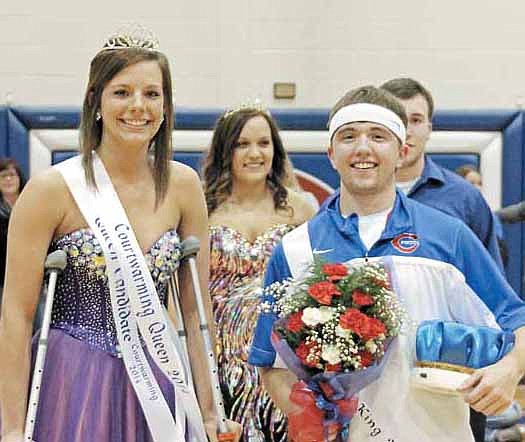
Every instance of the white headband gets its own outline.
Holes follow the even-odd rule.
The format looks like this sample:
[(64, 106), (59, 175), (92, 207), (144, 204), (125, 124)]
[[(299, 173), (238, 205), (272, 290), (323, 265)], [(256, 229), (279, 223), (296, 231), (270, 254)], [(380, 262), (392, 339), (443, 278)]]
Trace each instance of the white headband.
[(358, 103), (343, 107), (337, 111), (330, 121), (329, 130), (329, 139), (331, 143), (334, 134), (339, 128), (346, 124), (356, 122), (374, 122), (386, 127), (400, 140), (403, 146), (406, 140), (406, 128), (399, 116), (392, 111), (384, 107), (377, 105), (365, 103)]

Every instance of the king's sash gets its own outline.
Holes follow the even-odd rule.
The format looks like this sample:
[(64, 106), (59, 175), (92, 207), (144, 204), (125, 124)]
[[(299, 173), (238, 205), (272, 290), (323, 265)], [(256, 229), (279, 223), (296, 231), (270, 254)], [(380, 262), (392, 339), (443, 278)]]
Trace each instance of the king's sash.
[[(105, 258), (113, 315), (119, 344), (128, 375), (141, 405), (154, 441), (158, 442), (205, 441), (206, 437), (200, 412), (193, 387), (188, 381), (188, 372), (175, 344), (177, 337), (172, 331), (166, 312), (160, 302), (155, 286), (132, 228), (100, 158), (94, 152), (93, 159), (94, 174), (97, 190), (88, 186), (81, 163), (81, 157), (74, 157), (55, 166), (63, 176), (83, 216), (101, 245)], [(139, 330), (150, 355), (175, 388), (175, 421), (156, 380), (143, 350), (139, 336)]]
[[(327, 251), (312, 249), (311, 241), (308, 229), (308, 223), (304, 223), (283, 237), (282, 241), (283, 249), (290, 272), (293, 278), (299, 280), (308, 276), (309, 270), (316, 257), (322, 259), (322, 255)], [(397, 439), (390, 438), (384, 435), (387, 432), (385, 426), (379, 423), (380, 416), (374, 416), (372, 421), (371, 415), (371, 411), (358, 392), (359, 400), (358, 410), (351, 423), (351, 428), (355, 425), (356, 421), (361, 421), (361, 427), (371, 427), (366, 431), (368, 440), (376, 440), (379, 442), (397, 442)], [(287, 368), (278, 354), (273, 367), (282, 368)], [(347, 261), (346, 265), (356, 264), (364, 260), (358, 259)], [(364, 439), (354, 438), (357, 440), (366, 440)]]
[[(409, 381), (415, 358), (415, 330), (422, 320), (439, 319), (498, 328), (492, 313), (466, 283), (464, 275), (451, 264), (427, 258), (406, 256), (382, 256), (383, 257), (356, 258), (346, 261), (345, 265), (359, 265), (367, 260), (373, 262), (380, 260), (389, 266), (392, 287), (406, 309), (408, 314), (404, 330), (394, 343), (382, 375), (377, 381), (363, 389), (359, 394), (360, 401), (357, 413), (350, 425), (350, 439), (373, 442), (417, 442), (430, 439), (442, 442), (474, 441), (468, 423), (468, 408), (462, 398), (437, 395), (411, 388)], [(316, 250), (315, 232), (311, 237), (306, 223), (285, 236), (282, 241), (283, 249), (292, 278), (303, 278), (309, 265), (313, 263), (315, 257), (329, 251)]]

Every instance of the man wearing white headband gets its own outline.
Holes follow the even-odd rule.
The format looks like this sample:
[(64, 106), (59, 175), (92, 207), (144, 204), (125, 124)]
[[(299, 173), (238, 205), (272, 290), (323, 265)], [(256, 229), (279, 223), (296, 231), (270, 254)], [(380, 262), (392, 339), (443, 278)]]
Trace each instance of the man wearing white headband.
[[(422, 84), (410, 78), (397, 78), (386, 82), (380, 87), (396, 97), (404, 108), (408, 118), (406, 137), (407, 153), (401, 165), (396, 172), (396, 184), (408, 197), (461, 220), (470, 228), (483, 244), (502, 272), (503, 266), (491, 210), (481, 193), (454, 173), (435, 163), (430, 157), (425, 155), (425, 149), (432, 131), (432, 118), (434, 110), (434, 102), (431, 94)], [(474, 411), (471, 414), (471, 424), (477, 442), (483, 442), (485, 438), (485, 417)], [(338, 190), (323, 204), (322, 208), (328, 206), (332, 200), (338, 197)]]
[[(409, 317), (406, 333), (399, 337), (389, 355), (380, 378), (359, 392), (359, 411), (350, 422), (350, 441), (406, 442), (437, 441), (442, 442), (474, 442), (469, 425), (467, 400), (485, 413), (494, 414), (505, 409), (513, 397), (518, 381), (525, 371), (525, 303), (513, 292), (490, 256), (470, 230), (460, 221), (408, 198), (395, 187), (395, 173), (406, 154), (405, 144), (407, 117), (400, 102), (388, 92), (371, 86), (353, 89), (337, 102), (330, 114), (328, 155), (341, 180), (341, 193), (312, 219), (288, 234), (274, 250), (265, 274), (265, 287), (290, 277), (298, 278), (317, 254), (325, 263), (374, 261), (386, 256), (391, 260), (396, 289)], [(412, 326), (428, 319), (435, 319), (495, 327), (515, 331), (516, 346), (507, 356), (489, 367), (476, 371), (471, 378), (473, 388), (452, 397), (423, 392), (410, 387), (410, 372), (413, 361), (415, 338)], [(248, 363), (258, 366), (264, 383), (277, 406), (287, 413), (295, 412), (296, 406), (289, 399), (291, 387), (296, 379), (276, 353), (270, 338), (276, 315), (265, 308), (259, 315)], [(275, 301), (268, 292), (263, 300), (270, 304)]]
[[(385, 83), (380, 87), (395, 96), (403, 106), (407, 116), (407, 124), (406, 139), (407, 153), (401, 166), (396, 172), (396, 178), (397, 186), (410, 198), (461, 220), (471, 229), (484, 245), (500, 269), (503, 271), (503, 265), (499, 249), (491, 210), (484, 198), (479, 191), (452, 172), (438, 165), (429, 157), (425, 155), (425, 149), (432, 131), (432, 118), (434, 110), (434, 104), (433, 99), (429, 91), (417, 81), (410, 78), (396, 78)], [(324, 207), (334, 198), (338, 196), (338, 191), (322, 206)]]
[[(406, 135), (406, 117), (400, 106), (395, 106), (395, 102), (391, 103), (391, 109), (380, 104), (362, 103), (345, 104), (346, 95), (335, 107), (331, 114), (329, 129), (330, 144), (328, 151), (330, 161), (341, 177), (341, 208), (343, 216), (347, 216), (363, 206), (358, 213), (362, 216), (359, 224), (361, 236), (368, 248), (377, 240), (384, 227), (388, 213), (392, 208), (395, 197), (395, 172), (406, 152), (404, 146)], [(380, 223), (369, 223), (370, 219), (364, 217), (372, 214), (381, 219)], [(390, 103), (385, 99), (369, 100), (372, 101)], [(369, 93), (375, 89), (362, 89), (363, 93)], [(377, 96), (383, 98), (381, 93), (377, 91)]]

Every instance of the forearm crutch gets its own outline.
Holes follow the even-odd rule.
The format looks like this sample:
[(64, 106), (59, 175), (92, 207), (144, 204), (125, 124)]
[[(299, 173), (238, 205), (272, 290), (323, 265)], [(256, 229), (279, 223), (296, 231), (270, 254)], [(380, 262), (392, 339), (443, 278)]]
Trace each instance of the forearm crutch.
[(49, 274), (49, 278), (43, 318), (38, 344), (36, 360), (34, 367), (25, 425), (24, 438), (24, 442), (33, 442), (33, 432), (38, 408), (42, 377), (44, 368), (48, 341), (48, 336), (50, 325), (55, 288), (58, 274), (66, 267), (67, 261), (67, 254), (62, 250), (57, 250), (47, 256), (44, 267)]
[[(188, 367), (190, 367), (189, 356), (187, 345), (187, 337), (181, 308), (179, 298), (179, 292), (175, 275), (172, 275), (169, 280), (170, 290), (171, 291), (174, 305), (176, 320), (175, 329), (180, 340), (183, 352), (183, 357)], [(191, 369), (188, 369), (188, 381), (191, 385), (193, 383), (192, 378), (192, 374)]]
[(217, 365), (209, 331), (209, 327), (200, 285), (196, 261), (196, 256), (200, 248), (199, 241), (196, 237), (190, 236), (182, 242), (183, 254), (183, 259), (187, 259), (190, 269), (191, 277), (197, 304), (200, 327), (207, 356), (208, 367), (214, 402), (218, 419), (218, 431), (219, 429), (218, 440), (221, 442), (233, 442), (236, 434), (229, 432), (226, 420), (227, 420), (219, 381)]

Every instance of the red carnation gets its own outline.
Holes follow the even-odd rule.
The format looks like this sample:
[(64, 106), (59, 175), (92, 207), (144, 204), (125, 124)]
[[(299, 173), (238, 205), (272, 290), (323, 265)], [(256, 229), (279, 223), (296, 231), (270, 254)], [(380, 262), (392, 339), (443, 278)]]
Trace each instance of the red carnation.
[(342, 328), (351, 330), (365, 340), (368, 340), (376, 338), (380, 335), (386, 333), (386, 327), (381, 321), (375, 318), (372, 318), (362, 313), (358, 310), (354, 308), (349, 308), (344, 314), (340, 316), (340, 324)]
[(296, 355), (299, 357), (302, 363), (310, 367), (316, 367), (319, 362), (320, 358), (316, 353), (318, 349), (316, 342), (309, 342), (307, 343), (303, 341), (299, 345), (295, 350)]
[(343, 277), (348, 275), (348, 270), (346, 266), (337, 262), (336, 264), (324, 264), (322, 267), (322, 271), (328, 278), (332, 282), (336, 282), (342, 279)]
[(321, 304), (326, 305), (330, 305), (333, 296), (338, 296), (341, 294), (335, 285), (332, 282), (325, 281), (316, 283), (308, 288), (308, 292), (313, 299), (317, 300)]
[(288, 330), (295, 333), (299, 332), (303, 328), (304, 324), (302, 320), (302, 311), (291, 314), (288, 318), (286, 326)]
[(374, 360), (374, 357), (370, 352), (366, 351), (361, 351), (357, 353), (360, 358), (360, 360), (362, 367), (367, 367), (373, 364)]
[(302, 360), (305, 360), (309, 353), (310, 349), (310, 345), (302, 341), (295, 350), (296, 355)]
[(359, 306), (368, 306), (374, 304), (374, 299), (368, 294), (366, 294), (358, 290), (354, 290), (352, 294), (352, 299), (355, 304)]
[(353, 330), (356, 333), (360, 335), (360, 330), (362, 330), (368, 318), (369, 317), (362, 313), (358, 310), (354, 308), (348, 308), (345, 313), (341, 315), (339, 320), (341, 328)]
[(363, 339), (368, 340), (374, 339), (386, 333), (386, 328), (383, 322), (378, 319), (374, 318), (368, 318), (367, 325), (367, 330), (363, 332), (362, 337)]

